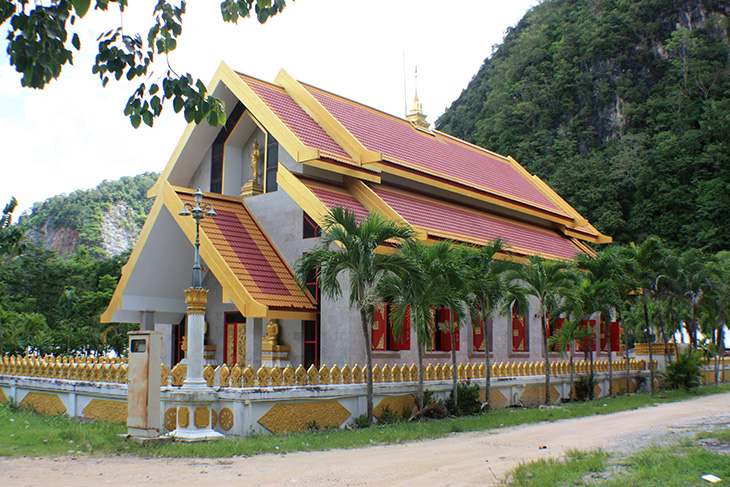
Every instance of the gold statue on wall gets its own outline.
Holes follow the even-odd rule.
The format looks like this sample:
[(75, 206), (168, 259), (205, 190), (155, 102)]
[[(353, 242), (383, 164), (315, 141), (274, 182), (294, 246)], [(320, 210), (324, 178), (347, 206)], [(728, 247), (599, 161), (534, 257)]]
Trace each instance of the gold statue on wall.
[(252, 149), (250, 157), (250, 160), (252, 172), (252, 177), (241, 189), (241, 198), (244, 198), (261, 194), (263, 193), (263, 188), (259, 181), (260, 172), (259, 171), (259, 162), (261, 158), (261, 153), (258, 142), (255, 138), (252, 144)]
[(267, 344), (272, 347), (278, 345), (278, 337), (280, 332), (278, 323), (273, 320), (269, 320), (266, 329), (267, 333), (262, 338), (263, 344)]
[(251, 165), (253, 177), (252, 176), (252, 181), (258, 182), (259, 178), (259, 162), (261, 153), (259, 149), (259, 145), (257, 140), (254, 140), (253, 144), (253, 148), (251, 154)]

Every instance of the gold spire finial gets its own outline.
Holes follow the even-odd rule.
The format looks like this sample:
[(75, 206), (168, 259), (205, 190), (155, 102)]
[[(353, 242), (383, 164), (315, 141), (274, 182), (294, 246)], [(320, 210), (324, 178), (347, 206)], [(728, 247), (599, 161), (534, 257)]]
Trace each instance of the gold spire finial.
[(416, 83), (415, 90), (415, 94), (411, 111), (409, 113), (405, 118), (409, 121), (417, 128), (428, 130), (430, 125), (426, 120), (426, 116), (423, 111), (421, 102), (419, 101), (417, 91), (417, 68), (416, 66), (415, 77)]

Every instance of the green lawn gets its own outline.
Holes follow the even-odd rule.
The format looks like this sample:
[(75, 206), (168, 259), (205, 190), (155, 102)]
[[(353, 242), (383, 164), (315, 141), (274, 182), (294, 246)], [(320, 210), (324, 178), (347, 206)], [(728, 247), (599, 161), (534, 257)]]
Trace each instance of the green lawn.
[(691, 393), (680, 391), (663, 391), (650, 396), (646, 394), (634, 394), (582, 403), (566, 404), (549, 408), (501, 409), (474, 416), (449, 419), (396, 424), (351, 430), (336, 429), (284, 435), (258, 435), (193, 444), (179, 442), (141, 445), (119, 437), (126, 432), (126, 426), (121, 424), (81, 421), (63, 416), (43, 416), (8, 403), (0, 405), (0, 456), (34, 456), (99, 455), (129, 453), (142, 456), (199, 457), (225, 457), (237, 455), (253, 455), (263, 453), (281, 453), (305, 450), (322, 450), (359, 447), (377, 444), (396, 443), (443, 437), (453, 432), (485, 430), (516, 425), (610, 413), (638, 408), (666, 402), (680, 401), (700, 396), (730, 391), (730, 385), (704, 387)]

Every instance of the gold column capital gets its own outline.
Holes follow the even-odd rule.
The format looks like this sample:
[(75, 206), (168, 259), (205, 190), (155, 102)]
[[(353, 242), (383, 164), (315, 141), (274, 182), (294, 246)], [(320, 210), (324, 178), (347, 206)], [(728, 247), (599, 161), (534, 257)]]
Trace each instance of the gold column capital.
[(187, 307), (187, 311), (189, 315), (196, 314), (200, 314), (205, 315), (207, 300), (208, 290), (200, 288), (189, 288), (184, 291), (186, 296), (185, 300)]

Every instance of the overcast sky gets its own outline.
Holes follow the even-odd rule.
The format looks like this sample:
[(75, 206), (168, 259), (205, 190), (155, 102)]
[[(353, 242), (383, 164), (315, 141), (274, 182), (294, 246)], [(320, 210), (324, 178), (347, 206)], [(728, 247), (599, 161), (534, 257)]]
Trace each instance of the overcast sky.
[[(252, 19), (241, 20), (237, 25), (225, 24), (220, 18), (218, 2), (189, 2), (179, 46), (169, 59), (173, 68), (209, 82), (222, 60), (235, 70), (272, 82), (282, 67), (296, 79), (402, 117), (407, 103), (409, 109), (414, 89), (414, 66), (418, 67), (418, 93), (429, 122), (433, 123), (458, 96), (504, 36), (538, 0), (464, 0), (457, 2), (424, 0), (288, 0), (285, 10), (262, 26)], [(139, 83), (110, 83), (105, 89), (91, 70), (97, 37), (102, 28), (110, 29), (119, 23), (119, 12), (91, 13), (76, 25), (81, 28), (82, 53), (76, 53), (74, 66), (64, 68), (60, 78), (41, 90), (21, 89), (19, 76), (9, 65), (3, 41), (0, 57), (0, 209), (14, 195), (19, 201), (19, 212), (54, 195), (95, 187), (102, 181), (163, 169), (185, 126), (185, 120), (167, 105), (152, 129), (143, 125), (135, 131), (122, 112), (127, 99)], [(123, 16), (126, 33), (140, 32), (145, 38), (155, 1), (140, 0)], [(1, 26), (0, 37), (4, 40), (8, 25)]]

